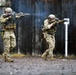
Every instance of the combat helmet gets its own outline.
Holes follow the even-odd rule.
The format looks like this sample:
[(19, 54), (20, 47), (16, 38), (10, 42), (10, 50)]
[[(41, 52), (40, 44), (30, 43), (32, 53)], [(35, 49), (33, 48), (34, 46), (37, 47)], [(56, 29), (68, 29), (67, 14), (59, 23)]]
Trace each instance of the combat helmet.
[(7, 7), (6, 9), (5, 7), (5, 12), (13, 13), (12, 12), (13, 10), (9, 7)]
[(48, 17), (48, 18), (55, 19), (57, 17), (53, 14), (50, 14)]

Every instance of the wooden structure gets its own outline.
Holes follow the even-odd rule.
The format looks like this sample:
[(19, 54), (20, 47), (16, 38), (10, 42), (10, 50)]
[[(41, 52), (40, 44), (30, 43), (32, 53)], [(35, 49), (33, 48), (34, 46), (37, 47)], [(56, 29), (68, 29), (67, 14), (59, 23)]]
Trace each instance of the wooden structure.
[[(43, 53), (45, 49), (44, 47), (46, 46), (42, 43), (42, 40), (41, 29), (43, 25), (43, 21), (47, 18), (47, 16), (51, 13), (55, 14), (58, 18), (62, 19), (66, 17), (67, 19), (67, 17), (70, 18), (69, 32), (67, 33), (69, 33), (68, 38), (69, 43), (67, 44), (69, 44), (68, 49), (69, 47), (69, 54), (76, 54), (76, 50), (75, 52), (76, 46), (76, 23), (75, 25), (76, 21), (75, 22), (76, 18), (76, 1), (74, 0), (11, 0), (11, 6), (14, 11), (19, 12), (29, 13), (31, 14), (30, 16), (26, 16), (18, 21), (16, 33), (17, 39), (17, 47), (16, 52), (20, 51), (22, 53), (34, 55), (38, 55)], [(64, 45), (65, 47), (65, 27), (62, 23), (62, 25), (60, 25), (59, 24), (58, 29), (56, 33), (56, 47), (54, 51), (57, 54), (64, 54), (65, 49)]]

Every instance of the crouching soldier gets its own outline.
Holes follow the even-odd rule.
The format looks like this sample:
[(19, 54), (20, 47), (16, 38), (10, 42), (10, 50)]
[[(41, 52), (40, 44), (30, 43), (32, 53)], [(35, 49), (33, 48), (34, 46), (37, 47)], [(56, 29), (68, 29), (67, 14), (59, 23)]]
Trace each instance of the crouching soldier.
[(57, 29), (57, 24), (59, 23), (63, 23), (65, 21), (63, 20), (59, 20), (58, 17), (57, 19), (55, 15), (51, 14), (48, 16), (48, 19), (44, 20), (44, 25), (42, 29), (44, 37), (45, 40), (48, 45), (48, 47), (44, 53), (42, 55), (42, 59), (43, 57), (46, 61), (46, 57), (49, 56), (51, 60), (55, 59), (53, 57), (53, 51), (55, 47), (55, 33)]

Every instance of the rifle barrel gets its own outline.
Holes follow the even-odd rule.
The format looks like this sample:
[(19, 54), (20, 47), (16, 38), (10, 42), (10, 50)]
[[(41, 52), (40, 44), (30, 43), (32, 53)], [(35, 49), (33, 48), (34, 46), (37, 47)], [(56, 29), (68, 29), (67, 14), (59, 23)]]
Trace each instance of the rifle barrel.
[(29, 13), (25, 13), (25, 15), (31, 15)]

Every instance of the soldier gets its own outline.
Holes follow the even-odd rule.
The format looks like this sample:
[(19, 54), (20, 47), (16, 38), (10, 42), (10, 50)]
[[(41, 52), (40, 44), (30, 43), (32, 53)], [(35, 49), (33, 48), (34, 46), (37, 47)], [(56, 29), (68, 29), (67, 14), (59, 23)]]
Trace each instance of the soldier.
[(15, 19), (20, 17), (21, 16), (17, 16), (13, 17), (12, 14), (13, 10), (9, 7), (5, 8), (4, 13), (1, 15), (0, 20), (1, 24), (2, 22), (3, 32), (3, 40), (4, 46), (4, 50), (3, 57), (4, 55), (4, 60), (9, 62), (13, 62), (13, 60), (11, 58), (10, 51), (14, 48), (16, 47), (16, 38), (14, 32), (14, 31), (16, 28), (16, 26)]
[(50, 59), (53, 60), (54, 59), (53, 56), (53, 51), (55, 47), (55, 33), (57, 29), (57, 27), (56, 27), (58, 23), (61, 23), (65, 21), (63, 20), (59, 20), (58, 17), (57, 19), (55, 15), (51, 14), (47, 17), (49, 18), (45, 20), (44, 23), (43, 29), (42, 29), (44, 37), (45, 40), (48, 45), (48, 49), (46, 49), (46, 50), (42, 55), (42, 59), (43, 57), (46, 61), (46, 58), (49, 54)]

